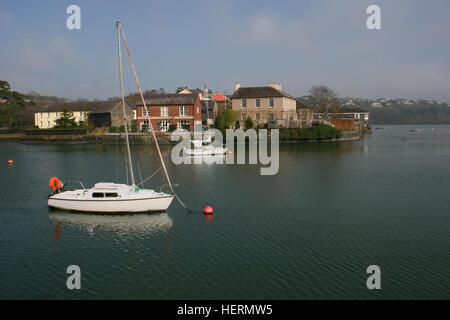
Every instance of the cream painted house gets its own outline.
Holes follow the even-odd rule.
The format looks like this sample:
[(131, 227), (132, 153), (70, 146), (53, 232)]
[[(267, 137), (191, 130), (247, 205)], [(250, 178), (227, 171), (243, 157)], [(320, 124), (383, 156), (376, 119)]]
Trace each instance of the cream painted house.
[[(35, 126), (39, 127), (41, 129), (48, 129), (53, 127), (57, 124), (56, 123), (55, 121), (61, 116), (62, 112), (62, 110), (58, 111), (47, 111), (35, 112), (34, 117), (35, 115)], [(75, 111), (72, 111), (76, 122), (78, 123), (81, 121), (86, 121), (88, 112), (83, 110), (79, 110)]]
[(290, 121), (294, 121), (298, 120), (297, 105), (296, 99), (282, 90), (281, 84), (277, 83), (269, 83), (269, 85), (264, 87), (240, 87), (238, 81), (235, 86), (235, 91), (232, 97), (232, 108), (237, 114), (236, 127), (244, 128), (246, 119), (250, 118), (259, 125), (266, 125), (269, 121), (277, 125), (288, 126)]

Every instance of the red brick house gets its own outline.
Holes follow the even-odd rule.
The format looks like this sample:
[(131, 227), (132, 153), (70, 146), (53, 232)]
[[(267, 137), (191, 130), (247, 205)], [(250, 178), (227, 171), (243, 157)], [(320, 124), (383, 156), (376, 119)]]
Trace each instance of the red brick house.
[[(189, 125), (191, 132), (194, 128), (194, 125), (201, 125), (202, 123), (201, 103), (199, 94), (157, 94), (145, 96), (146, 105), (148, 109), (154, 130), (159, 131), (168, 131), (170, 123), (178, 128), (182, 128), (183, 125)], [(139, 130), (142, 130), (143, 126), (148, 125), (148, 116), (145, 112), (142, 102), (138, 102), (136, 105), (136, 123)]]

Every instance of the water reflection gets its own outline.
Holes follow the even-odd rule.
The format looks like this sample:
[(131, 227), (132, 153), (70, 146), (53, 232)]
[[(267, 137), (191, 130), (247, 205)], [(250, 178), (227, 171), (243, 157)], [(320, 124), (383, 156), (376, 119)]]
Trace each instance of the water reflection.
[(55, 210), (49, 211), (49, 220), (55, 225), (54, 230), (57, 230), (57, 235), (58, 239), (64, 236), (63, 226), (67, 226), (76, 227), (85, 230), (91, 235), (102, 232), (112, 232), (120, 234), (135, 233), (147, 233), (166, 231), (173, 227), (173, 222), (167, 213), (143, 214), (103, 215), (93, 214), (71, 213), (65, 211)]

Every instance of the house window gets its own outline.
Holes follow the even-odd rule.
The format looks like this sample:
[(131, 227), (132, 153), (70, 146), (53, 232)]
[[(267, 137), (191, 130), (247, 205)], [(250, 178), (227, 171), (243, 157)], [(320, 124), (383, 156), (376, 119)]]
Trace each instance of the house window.
[(260, 120), (260, 114), (258, 113), (256, 113), (255, 119), (258, 120)]
[(144, 121), (142, 121), (140, 125), (140, 130), (141, 132), (144, 128), (144, 126), (146, 126), (148, 130), (149, 126), (149, 121), (147, 120)]
[(179, 109), (180, 116), (187, 116), (188, 114), (188, 107), (186, 106), (180, 106)]
[(269, 108), (273, 108), (274, 106), (274, 101), (271, 97), (269, 100)]
[(50, 121), (48, 121), (48, 126), (50, 129)]
[(159, 124), (159, 130), (163, 132), (167, 132), (169, 128), (169, 122), (164, 120), (165, 121), (161, 121)]
[(246, 99), (242, 99), (242, 103), (241, 101), (242, 105), (241, 103), (242, 108), (246, 108), (247, 106), (247, 100)]
[(188, 120), (180, 120), (179, 122), (178, 120), (177, 127), (178, 129), (182, 129), (184, 127), (182, 126), (189, 125), (190, 125), (190, 121)]
[(256, 108), (260, 108), (260, 99), (256, 99)]
[(162, 106), (161, 109), (161, 116), (163, 117), (167, 117), (169, 114), (168, 107), (166, 106)]
[(150, 114), (150, 112), (147, 113), (145, 108), (143, 106), (142, 109), (142, 116), (145, 117), (149, 116)]
[(43, 128), (42, 127), (42, 122), (41, 120), (41, 125), (39, 127)]
[(270, 113), (269, 116), (269, 120), (274, 120), (274, 113)]
[(243, 113), (242, 116), (242, 121), (245, 121), (247, 118), (246, 114)]
[(58, 112), (56, 112), (56, 118), (58, 118)]
[(50, 117), (50, 112), (47, 112), (47, 117)]
[(199, 107), (197, 105), (197, 113), (199, 113)]

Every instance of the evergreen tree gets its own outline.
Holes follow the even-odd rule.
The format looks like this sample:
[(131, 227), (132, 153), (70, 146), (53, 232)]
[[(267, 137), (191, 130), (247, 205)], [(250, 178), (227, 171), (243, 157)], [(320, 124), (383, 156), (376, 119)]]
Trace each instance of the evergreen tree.
[(74, 116), (73, 112), (70, 111), (64, 106), (61, 116), (54, 122), (56, 123), (55, 128), (63, 128), (61, 129), (75, 128), (78, 126)]

